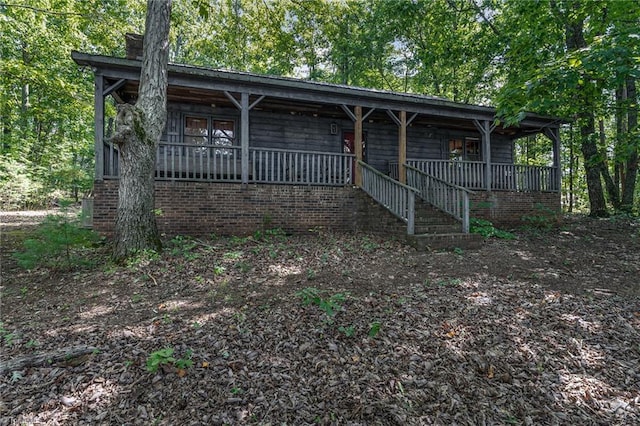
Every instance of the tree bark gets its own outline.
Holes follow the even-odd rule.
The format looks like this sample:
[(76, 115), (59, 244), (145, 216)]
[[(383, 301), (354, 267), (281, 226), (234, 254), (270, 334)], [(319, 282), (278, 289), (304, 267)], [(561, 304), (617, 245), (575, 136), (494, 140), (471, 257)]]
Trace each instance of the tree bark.
[(590, 216), (597, 217), (604, 217), (608, 216), (601, 179), (602, 161), (598, 152), (596, 140), (594, 120), (593, 113), (586, 113), (582, 121), (584, 122), (580, 125), (581, 143), (581, 151), (583, 155), (585, 172), (589, 197), (590, 209)]
[[(610, 174), (607, 158), (606, 145), (606, 140), (604, 120), (600, 119), (599, 122), (599, 129), (600, 145), (602, 149), (602, 159), (601, 174), (604, 181), (608, 196), (615, 210), (620, 210), (620, 191), (618, 186)], [(614, 169), (618, 162), (618, 158), (614, 154)]]
[(154, 174), (157, 147), (166, 122), (167, 86), (167, 69), (169, 49), (168, 37), (171, 7), (171, 0), (148, 0), (146, 17), (142, 64), (138, 99), (135, 105), (124, 105), (120, 107), (116, 119), (116, 126), (112, 140), (120, 147), (120, 173), (118, 206), (115, 227), (114, 259), (119, 260), (127, 257), (134, 253), (146, 250), (161, 250), (161, 244), (155, 217)]
[(66, 348), (46, 353), (26, 356), (2, 362), (0, 362), (0, 377), (6, 373), (24, 369), (24, 368), (44, 365), (52, 363), (65, 362), (71, 364), (78, 362), (75, 358), (94, 353), (99, 348), (88, 346), (81, 346), (77, 347)]
[[(603, 217), (608, 215), (601, 179), (601, 173), (604, 163), (598, 151), (597, 138), (595, 134), (594, 103), (590, 95), (594, 90), (588, 76), (583, 76), (583, 82), (578, 85), (577, 101), (581, 107), (581, 111), (578, 115), (581, 139), (581, 149), (584, 159), (584, 165), (589, 197), (590, 209), (590, 216)], [(578, 5), (577, 1), (570, 3), (572, 17), (565, 24), (566, 47), (570, 52), (587, 47), (586, 41), (584, 37), (584, 18), (579, 18), (576, 9)]]
[(636, 89), (635, 79), (629, 76), (626, 83), (627, 98), (631, 101), (627, 111), (627, 135), (626, 142), (628, 145), (628, 157), (626, 160), (626, 164), (623, 183), (623, 188), (621, 206), (621, 210), (627, 212), (632, 212), (634, 203), (634, 196), (639, 166), (638, 149), (639, 141), (632, 135), (637, 134), (638, 128), (638, 101)]

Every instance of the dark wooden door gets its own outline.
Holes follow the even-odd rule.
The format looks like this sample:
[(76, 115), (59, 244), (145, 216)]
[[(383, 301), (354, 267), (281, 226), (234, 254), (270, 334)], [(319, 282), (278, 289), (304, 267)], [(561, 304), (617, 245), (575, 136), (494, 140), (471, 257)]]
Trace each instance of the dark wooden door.
[[(355, 133), (352, 131), (343, 131), (343, 153), (355, 154)], [(363, 133), (362, 149), (363, 161), (366, 161), (366, 135), (367, 134)]]

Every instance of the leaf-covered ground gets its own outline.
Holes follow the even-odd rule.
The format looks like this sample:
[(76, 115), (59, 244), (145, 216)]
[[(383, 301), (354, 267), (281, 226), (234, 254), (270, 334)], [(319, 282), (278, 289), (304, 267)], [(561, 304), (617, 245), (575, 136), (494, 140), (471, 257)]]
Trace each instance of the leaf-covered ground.
[[(141, 258), (127, 266), (113, 266), (100, 252), (94, 269), (69, 272), (18, 269), (10, 255), (29, 232), (29, 216), (2, 213), (2, 362), (43, 354), (52, 361), (4, 373), (0, 379), (0, 424), (200, 424), (481, 425), (627, 425), (640, 424), (640, 227), (639, 221), (568, 218), (560, 229), (541, 233), (519, 232), (516, 241), (490, 240), (479, 251), (419, 252), (399, 242), (370, 235), (318, 234), (296, 238), (270, 234), (264, 238), (199, 240), (173, 239), (158, 259)], [(171, 348), (173, 360), (151, 373), (146, 362), (161, 359), (154, 352)], [(92, 346), (98, 349), (80, 356), (64, 356), (65, 351)]]

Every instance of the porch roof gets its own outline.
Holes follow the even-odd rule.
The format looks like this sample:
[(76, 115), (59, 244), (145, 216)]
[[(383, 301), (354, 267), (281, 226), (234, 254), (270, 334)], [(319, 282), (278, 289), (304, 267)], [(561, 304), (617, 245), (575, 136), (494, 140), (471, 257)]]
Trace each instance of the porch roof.
[[(232, 107), (231, 101), (225, 95), (225, 91), (233, 93), (248, 92), (254, 97), (265, 96), (255, 109), (288, 111), (294, 114), (312, 114), (337, 118), (346, 116), (341, 105), (352, 106), (359, 105), (366, 109), (375, 109), (368, 119), (389, 121), (387, 110), (397, 111), (404, 110), (409, 114), (418, 113), (414, 123), (429, 126), (476, 130), (472, 120), (495, 121), (496, 108), (459, 103), (445, 99), (422, 95), (387, 91), (244, 72), (214, 69), (180, 64), (168, 64), (169, 80), (168, 97), (170, 102), (192, 103), (224, 107)], [(74, 51), (71, 56), (77, 64), (92, 67), (95, 73), (103, 76), (112, 87), (104, 90), (117, 94), (124, 102), (136, 99), (141, 62), (137, 60), (89, 54)], [(514, 137), (542, 132), (546, 128), (556, 128), (565, 121), (558, 118), (528, 113), (517, 127), (497, 126), (493, 132)]]

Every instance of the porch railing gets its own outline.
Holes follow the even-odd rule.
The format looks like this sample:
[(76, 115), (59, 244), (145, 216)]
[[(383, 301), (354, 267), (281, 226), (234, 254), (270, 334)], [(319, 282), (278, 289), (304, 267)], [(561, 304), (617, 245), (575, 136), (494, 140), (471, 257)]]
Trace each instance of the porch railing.
[(413, 236), (415, 225), (415, 197), (417, 190), (406, 185), (402, 184), (363, 162), (358, 161), (358, 165), (362, 173), (362, 189), (378, 202), (407, 224), (407, 233)]
[(324, 185), (346, 185), (352, 183), (354, 160), (355, 156), (351, 154), (260, 148), (250, 148), (250, 168), (251, 172), (250, 181), (254, 182), (265, 183)]
[(469, 196), (472, 191), (457, 185), (455, 185), (431, 175), (423, 172), (415, 167), (406, 165), (407, 180), (407, 184), (417, 190), (420, 197), (437, 208), (450, 215), (462, 223), (462, 231), (469, 234), (469, 215), (470, 211)]
[[(355, 155), (351, 154), (257, 148), (249, 148), (248, 182), (337, 186), (352, 184)], [(161, 142), (157, 148), (155, 178), (159, 180), (178, 180), (232, 182), (242, 182), (242, 165), (241, 148), (237, 146), (206, 146), (195, 144), (180, 144)], [(104, 143), (104, 178), (117, 178), (119, 173), (119, 152), (116, 146), (109, 143)]]
[(544, 192), (555, 192), (559, 191), (557, 177), (557, 168), (544, 166), (514, 165), (510, 164), (491, 164), (492, 174), (492, 189), (506, 189), (525, 192), (543, 191)]
[[(555, 192), (559, 190), (557, 180), (557, 168), (553, 167), (508, 164), (503, 163), (491, 163), (491, 190), (530, 191), (544, 191)], [(473, 190), (480, 190), (488, 188), (485, 181), (485, 170), (486, 164), (482, 162), (477, 162), (453, 160), (434, 160), (408, 159), (406, 164), (437, 178), (458, 186)], [(398, 180), (398, 161), (389, 162), (389, 175)]]
[(225, 181), (232, 182), (241, 180), (241, 147), (229, 146), (206, 146), (195, 144), (178, 144), (160, 143), (157, 150), (155, 178), (162, 180), (191, 180), (214, 181)]

